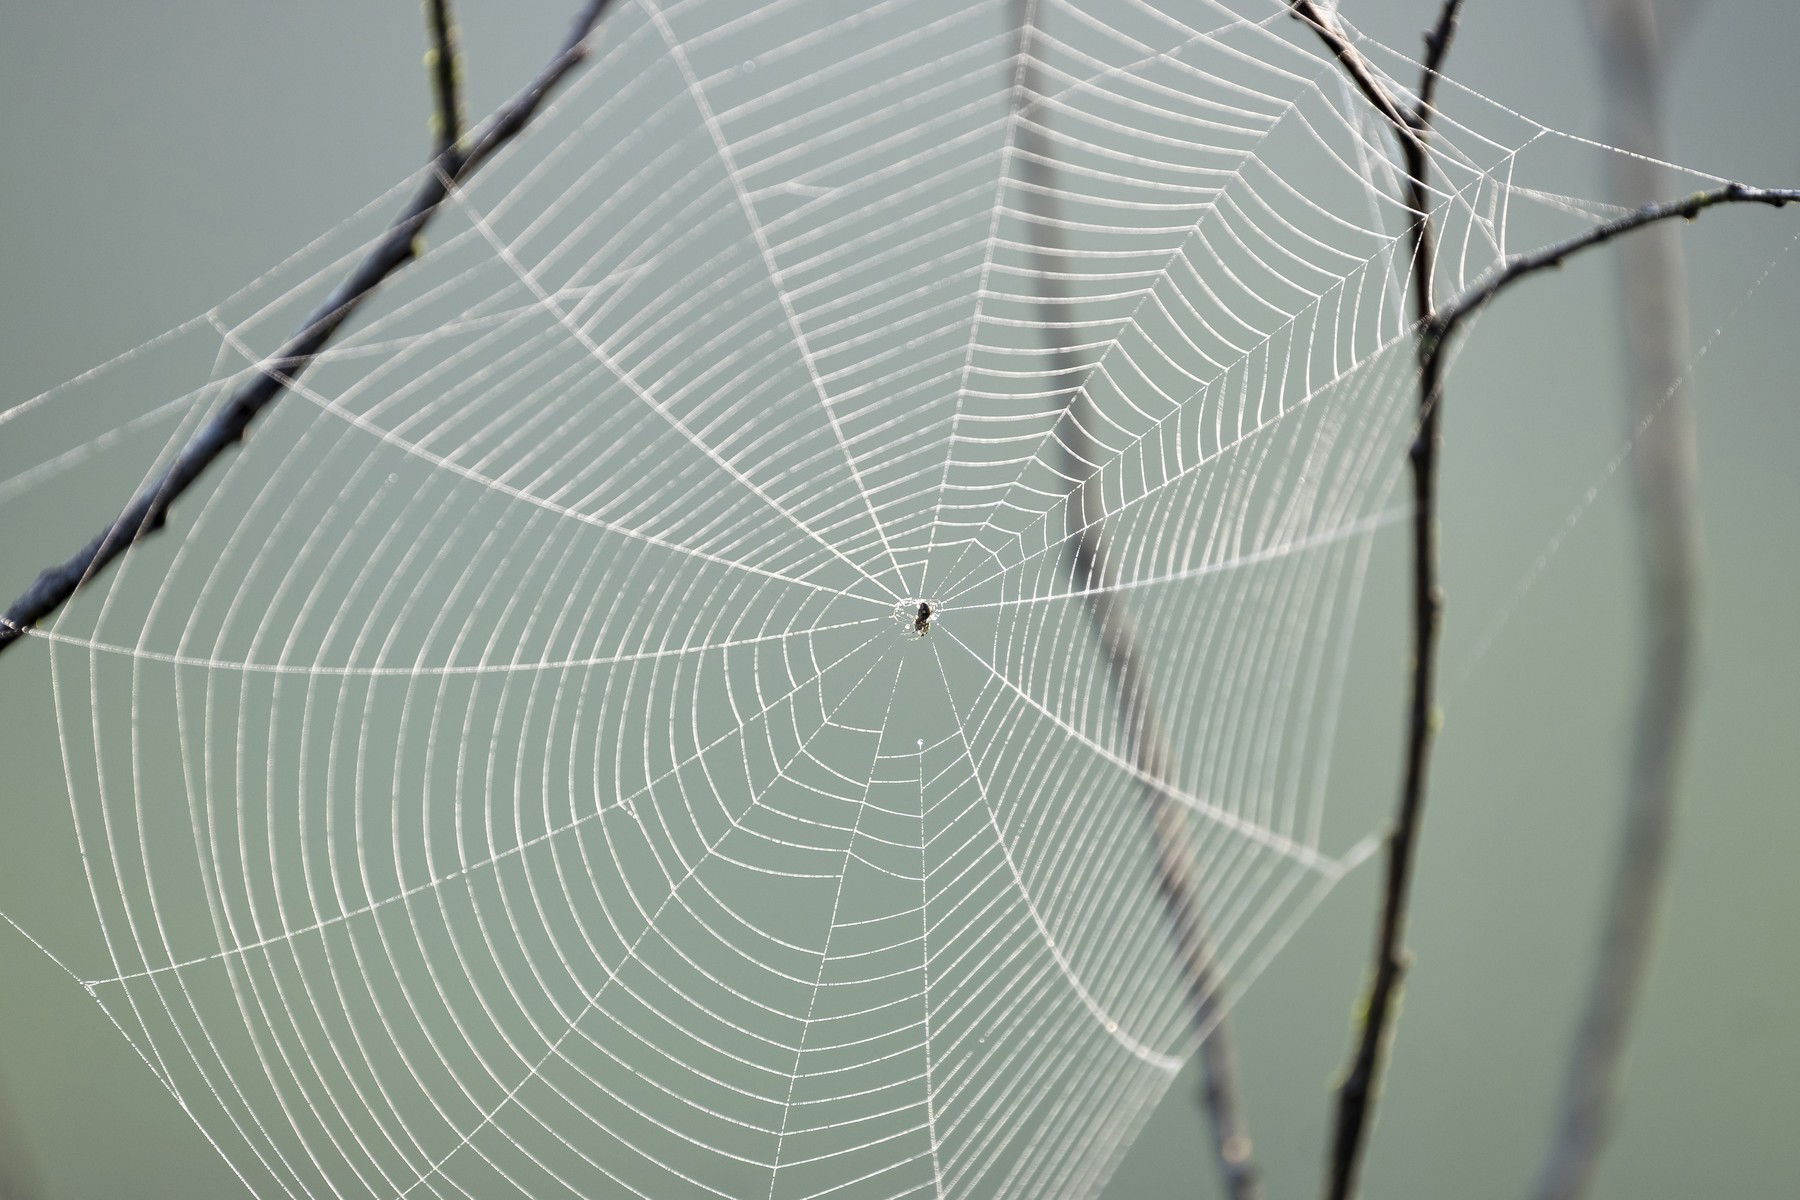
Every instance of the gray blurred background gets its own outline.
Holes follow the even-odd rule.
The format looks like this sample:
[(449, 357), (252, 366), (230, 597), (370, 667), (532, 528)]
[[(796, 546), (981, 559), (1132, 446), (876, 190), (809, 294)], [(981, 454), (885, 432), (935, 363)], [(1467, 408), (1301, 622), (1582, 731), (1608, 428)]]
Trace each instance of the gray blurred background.
[[(1610, 856), (1631, 681), (1635, 603), (1625, 477), (1607, 474), (1623, 443), (1610, 263), (1598, 256), (1514, 295), (1481, 323), (1452, 377), (1445, 466), (1445, 727), (1426, 827), (1410, 942), (1417, 956), (1366, 1178), (1368, 1195), (1401, 1199), (1522, 1194), (1541, 1152)], [(7, 403), (36, 394), (210, 306), (412, 170), (427, 147), (420, 16), (412, 3), (28, 5), (0, 6), (1, 348)], [(1661, 946), (1632, 1046), (1622, 1117), (1597, 1196), (1800, 1195), (1799, 1080), (1800, 747), (1796, 743), (1800, 539), (1796, 539), (1800, 274), (1795, 213), (1717, 213), (1688, 237), (1696, 341), (1721, 334), (1696, 371), (1707, 561), (1702, 694)], [(0, 926), (0, 1152), (23, 1197), (236, 1197), (243, 1189), (85, 994), (14, 931)], [(1375, 870), (1368, 866), (1333, 893), (1233, 1013), (1247, 1103), (1273, 1196), (1310, 1195), (1320, 1172), (1327, 1086), (1342, 1057), (1372, 929)], [(1705, 4), (1671, 77), (1675, 161), (1766, 186), (1800, 184), (1800, 138), (1790, 95), (1800, 10), (1784, 0)], [(0, 686), (5, 802), (0, 837), (0, 908), (55, 949), (81, 957), (94, 945), (47, 697)], [(1451, 77), (1557, 129), (1598, 136), (1595, 67), (1576, 4), (1471, 0)], [(1339, 827), (1373, 828), (1388, 809), (1398, 763), (1405, 561), (1396, 529), (1378, 541), (1344, 702), (1329, 795)], [(471, 111), (484, 113), (537, 68), (570, 16), (560, 0), (462, 5)], [(1109, 1196), (1210, 1195), (1214, 1180), (1185, 1075), (1120, 1167)], [(1410, 48), (1432, 5), (1403, 0), (1345, 0), (1352, 19), (1388, 44)], [(1599, 495), (1539, 575), (1533, 566), (1594, 486)], [(15, 591), (39, 563), (7, 563), (0, 586)], [(1561, 181), (1567, 192), (1599, 195), (1593, 172)], [(44, 535), (58, 545), (87, 534), (86, 523)]]

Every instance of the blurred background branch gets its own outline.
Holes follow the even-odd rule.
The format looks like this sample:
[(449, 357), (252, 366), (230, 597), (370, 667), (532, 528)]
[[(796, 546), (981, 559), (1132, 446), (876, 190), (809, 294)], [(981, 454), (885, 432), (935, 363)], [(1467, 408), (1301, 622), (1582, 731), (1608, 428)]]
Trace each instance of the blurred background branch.
[[(1649, 962), (1666, 878), (1683, 754), (1687, 738), (1696, 649), (1701, 533), (1696, 507), (1697, 461), (1692, 396), (1685, 369), (1690, 342), (1685, 263), (1677, 229), (1664, 226), (1621, 245), (1617, 258), (1624, 365), (1626, 426), (1636, 440), (1631, 460), (1640, 578), (1641, 661), (1614, 867), (1583, 1013), (1573, 1036), (1560, 1108), (1538, 1185), (1540, 1200), (1570, 1200), (1587, 1192), (1612, 1121), (1624, 1045)], [(1601, 82), (1604, 138), (1623, 152), (1607, 156), (1606, 196), (1619, 206), (1639, 207), (1667, 191), (1666, 53), (1654, 0), (1589, 0), (1587, 11)], [(1701, 4), (1685, 0), (1670, 11), (1682, 29), (1690, 24)]]
[(1042, 131), (1050, 113), (1038, 102), (1046, 93), (1033, 52), (1036, 0), (1013, 0), (1019, 43), (1013, 115), (1020, 178), (1030, 186), (1022, 190), (1033, 212), (1028, 224), (1039, 320), (1056, 356), (1052, 377), (1068, 382), (1074, 390), (1054, 429), (1061, 448), (1061, 473), (1070, 481), (1063, 537), (1074, 575), (1109, 672), (1124, 732), (1145, 793), (1159, 890), (1180, 969), (1193, 1005), (1192, 1024), (1200, 1039), (1201, 1100), (1208, 1119), (1212, 1149), (1225, 1195), (1232, 1200), (1257, 1200), (1263, 1193), (1241, 1099), (1234, 1051), (1223, 1008), (1203, 899), (1204, 889), (1190, 856), (1191, 837), (1186, 812), (1165, 787), (1176, 771), (1173, 748), (1160, 723), (1144, 653), (1122, 593), (1108, 588), (1110, 576), (1104, 534), (1105, 505), (1094, 466), (1103, 456), (1090, 431), (1099, 421), (1086, 380), (1092, 369), (1068, 343), (1069, 293), (1063, 278), (1068, 270), (1053, 146)]

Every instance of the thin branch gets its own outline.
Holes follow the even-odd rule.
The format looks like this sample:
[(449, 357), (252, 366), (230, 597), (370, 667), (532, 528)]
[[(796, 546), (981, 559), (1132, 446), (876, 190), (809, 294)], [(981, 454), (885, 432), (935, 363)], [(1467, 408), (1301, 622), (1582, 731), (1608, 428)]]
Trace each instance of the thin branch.
[(1406, 962), (1403, 938), (1418, 831), (1427, 790), (1431, 745), (1437, 719), (1434, 700), (1437, 649), (1442, 607), (1437, 556), (1437, 468), (1440, 449), (1445, 354), (1451, 337), (1463, 322), (1505, 290), (1589, 247), (1601, 245), (1634, 230), (1677, 217), (1691, 219), (1714, 205), (1744, 202), (1779, 206), (1800, 198), (1800, 192), (1760, 190), (1734, 185), (1641, 209), (1531, 254), (1514, 257), (1446, 305), (1435, 301), (1433, 229), (1430, 217), (1429, 142), (1438, 84), (1460, 14), (1461, 0), (1444, 0), (1433, 28), (1426, 33), (1420, 86), (1410, 102), (1390, 87), (1344, 33), (1332, 13), (1311, 0), (1289, 0), (1293, 15), (1314, 30), (1359, 92), (1389, 123), (1402, 151), (1412, 259), (1412, 292), (1418, 322), (1419, 426), (1410, 454), (1414, 499), (1412, 538), (1413, 643), (1403, 779), (1395, 822), (1388, 835), (1386, 867), (1372, 978), (1360, 1019), (1356, 1046), (1340, 1083), (1326, 1181), (1329, 1200), (1347, 1200), (1353, 1193)]
[(1452, 332), (1462, 321), (1487, 305), (1502, 291), (1532, 275), (1560, 267), (1570, 257), (1589, 248), (1597, 247), (1645, 226), (1676, 219), (1692, 220), (1708, 208), (1735, 203), (1758, 204), (1777, 208), (1800, 201), (1800, 189), (1763, 189), (1732, 183), (1723, 187), (1649, 205), (1534, 252), (1512, 257), (1439, 310), (1432, 324), (1440, 338)]
[[(1642, 587), (1642, 663), (1616, 854), (1605, 917), (1582, 1016), (1572, 1038), (1562, 1098), (1538, 1181), (1538, 1200), (1574, 1200), (1587, 1192), (1610, 1128), (1621, 1062), (1632, 1017), (1650, 959), (1676, 813), (1680, 765), (1691, 704), (1701, 554), (1693, 409), (1683, 361), (1690, 341), (1682, 247), (1674, 229), (1666, 227), (1621, 247), (1619, 258), (1620, 308), (1627, 382), (1626, 420), (1635, 442), (1632, 455)], [(1608, 142), (1626, 152), (1607, 157), (1608, 192), (1622, 206), (1644, 205), (1666, 190), (1664, 108), (1667, 53), (1653, 0), (1588, 0), (1589, 27), (1601, 73)]]
[(1463, 0), (1445, 0), (1440, 10), (1437, 23), (1424, 35), (1425, 55), (1422, 66), (1422, 79), (1413, 114), (1415, 126), (1428, 127), (1436, 110), (1436, 92), (1442, 77), (1442, 65), (1448, 54), (1458, 26)]
[(297, 332), (197, 431), (164, 471), (142, 487), (113, 522), (63, 564), (45, 570), (0, 618), (0, 653), (53, 612), (137, 541), (163, 528), (170, 506), (200, 479), (212, 464), (247, 435), (251, 423), (298, 379), (343, 325), (384, 281), (420, 254), (420, 236), (446, 197), (529, 124), (549, 94), (589, 55), (588, 38), (611, 0), (588, 0), (559, 51), (518, 95), (474, 133), (465, 152), (452, 145), (440, 151), (416, 195), (358, 266), (307, 319)]
[[(1200, 1035), (1201, 1099), (1208, 1117), (1214, 1159), (1229, 1200), (1260, 1200), (1263, 1192), (1239, 1092), (1235, 1056), (1220, 1001), (1219, 985), (1203, 902), (1203, 889), (1192, 864), (1187, 813), (1166, 786), (1176, 768), (1172, 747), (1160, 724), (1144, 654), (1123, 596), (1105, 585), (1110, 576), (1103, 534), (1104, 504), (1091, 468), (1100, 457), (1088, 431), (1100, 422), (1082, 419), (1076, 405), (1093, 401), (1081, 387), (1059, 421), (1064, 473), (1071, 481), (1068, 516), (1071, 563), (1116, 692), (1121, 722), (1146, 793), (1159, 892), (1180, 968), (1193, 1005), (1191, 1021)], [(1039, 111), (1032, 121), (1016, 120), (1021, 177), (1028, 187), (1031, 263), (1038, 276), (1038, 310), (1055, 358), (1055, 377), (1067, 380), (1081, 378), (1085, 365), (1061, 329), (1071, 297), (1048, 250), (1062, 251), (1054, 148), (1040, 130), (1047, 117)], [(1015, 113), (1043, 94), (1032, 49), (1034, 0), (1014, 0), (1020, 34), (1019, 71), (1014, 92)]]
[(1404, 103), (1381, 79), (1375, 68), (1352, 44), (1332, 13), (1311, 0), (1290, 0), (1290, 10), (1294, 17), (1314, 30), (1357, 89), (1378, 113), (1387, 119), (1403, 143), (1414, 140), (1413, 128)]
[(454, 151), (461, 142), (465, 124), (460, 86), (461, 70), (459, 34), (451, 9), (450, 0), (426, 0), (426, 16), (431, 45), (426, 57), (426, 66), (431, 77), (434, 105), (435, 157), (442, 157)]
[[(1338, 1087), (1325, 1190), (1330, 1200), (1346, 1200), (1353, 1192), (1392, 1026), (1395, 1003), (1406, 968), (1404, 929), (1419, 828), (1428, 784), (1431, 745), (1436, 724), (1435, 675), (1442, 607), (1437, 548), (1438, 467), (1443, 401), (1442, 339), (1427, 334), (1418, 341), (1419, 424), (1409, 456), (1413, 485), (1412, 556), (1412, 650), (1403, 777), (1394, 824), (1387, 835), (1385, 877), (1371, 982), (1364, 1002), (1356, 1044)], [(1445, 0), (1425, 40), (1425, 56), (1418, 94), (1410, 99), (1391, 89), (1345, 35), (1332, 14), (1310, 0), (1292, 0), (1293, 15), (1315, 30), (1355, 86), (1390, 125), (1402, 152), (1412, 265), (1413, 305), (1422, 330), (1430, 331), (1434, 320), (1434, 233), (1431, 217), (1429, 137), (1434, 118), (1436, 88), (1457, 27), (1462, 0)]]

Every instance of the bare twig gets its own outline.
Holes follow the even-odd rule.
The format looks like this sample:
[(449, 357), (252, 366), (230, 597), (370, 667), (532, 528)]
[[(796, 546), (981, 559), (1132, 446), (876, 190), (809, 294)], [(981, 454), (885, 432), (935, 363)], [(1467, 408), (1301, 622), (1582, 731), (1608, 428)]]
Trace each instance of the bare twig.
[(1505, 263), (1471, 285), (1469, 289), (1439, 309), (1432, 323), (1440, 337), (1453, 331), (1462, 321), (1490, 303), (1502, 291), (1532, 275), (1560, 267), (1570, 257), (1586, 249), (1601, 246), (1632, 231), (1661, 222), (1678, 219), (1691, 220), (1710, 207), (1739, 203), (1761, 205), (1778, 208), (1800, 201), (1800, 189), (1763, 189), (1732, 183), (1722, 187), (1648, 205), (1539, 250), (1509, 258)]
[[(1440, 447), (1443, 381), (1442, 339), (1428, 333), (1418, 341), (1419, 426), (1409, 455), (1412, 475), (1413, 641), (1403, 778), (1395, 820), (1387, 835), (1385, 878), (1371, 981), (1363, 1004), (1357, 1043), (1338, 1086), (1325, 1189), (1331, 1200), (1343, 1200), (1353, 1193), (1391, 1027), (1397, 993), (1406, 969), (1404, 930), (1419, 825), (1427, 791), (1431, 744), (1436, 722), (1434, 692), (1442, 603), (1437, 556), (1437, 467)], [(1429, 136), (1434, 117), (1436, 88), (1460, 17), (1461, 0), (1444, 0), (1434, 26), (1425, 34), (1425, 58), (1418, 94), (1409, 100), (1384, 83), (1330, 14), (1311, 0), (1292, 0), (1293, 14), (1315, 30), (1355, 86), (1388, 122), (1401, 147), (1412, 266), (1413, 305), (1422, 329), (1430, 330), (1434, 316), (1434, 239), (1431, 219)]]
[[(1063, 449), (1063, 473), (1072, 480), (1067, 520), (1071, 564), (1115, 688), (1123, 727), (1146, 792), (1159, 891), (1184, 980), (1193, 1005), (1192, 1024), (1201, 1035), (1202, 1102), (1208, 1116), (1215, 1161), (1227, 1196), (1234, 1200), (1258, 1200), (1264, 1194), (1252, 1155), (1253, 1146), (1240, 1098), (1235, 1058), (1220, 1002), (1219, 987), (1202, 899), (1203, 890), (1190, 859), (1187, 814), (1166, 786), (1175, 769), (1174, 752), (1159, 722), (1143, 651), (1122, 595), (1106, 586), (1110, 577), (1103, 535), (1104, 504), (1092, 470), (1100, 456), (1089, 432), (1098, 423), (1078, 408), (1093, 403), (1086, 388), (1080, 386), (1059, 420), (1059, 442)], [(1039, 132), (1048, 115), (1041, 110), (1016, 118), (1019, 167), (1034, 212), (1029, 239), (1038, 282), (1039, 312), (1055, 358), (1053, 377), (1071, 382), (1081, 377), (1083, 365), (1060, 326), (1068, 320), (1062, 264), (1045, 251), (1063, 251), (1053, 145)], [(1021, 113), (1043, 94), (1031, 45), (1035, 29), (1033, 0), (1014, 0), (1021, 40), (1014, 112)]]
[(1353, 1194), (1399, 987), (1407, 966), (1403, 937), (1418, 830), (1427, 786), (1432, 737), (1437, 720), (1433, 698), (1442, 601), (1437, 567), (1437, 467), (1440, 444), (1445, 352), (1461, 323), (1518, 282), (1559, 265), (1568, 257), (1641, 228), (1678, 217), (1691, 219), (1707, 208), (1732, 202), (1778, 206), (1800, 198), (1800, 192), (1755, 189), (1734, 185), (1643, 208), (1533, 253), (1512, 258), (1460, 295), (1441, 306), (1434, 297), (1433, 229), (1430, 217), (1429, 142), (1438, 83), (1460, 13), (1461, 0), (1444, 0), (1426, 37), (1421, 82), (1411, 101), (1387, 84), (1346, 35), (1332, 13), (1311, 0), (1289, 0), (1292, 13), (1316, 32), (1354, 86), (1390, 125), (1402, 151), (1412, 259), (1412, 292), (1418, 322), (1419, 426), (1410, 454), (1413, 480), (1413, 643), (1403, 779), (1395, 821), (1387, 837), (1387, 861), (1372, 977), (1362, 1010), (1356, 1045), (1339, 1087), (1325, 1189), (1330, 1200), (1344, 1200)]
[(1388, 121), (1404, 143), (1413, 139), (1411, 124), (1406, 114), (1406, 107), (1389, 86), (1381, 80), (1373, 65), (1353, 46), (1332, 13), (1311, 0), (1290, 0), (1290, 9), (1294, 17), (1314, 30), (1360, 93)]
[[(1674, 825), (1680, 762), (1691, 703), (1700, 550), (1694, 417), (1683, 360), (1689, 343), (1683, 254), (1675, 229), (1665, 226), (1620, 248), (1619, 271), (1627, 385), (1626, 419), (1635, 439), (1632, 457), (1642, 579), (1642, 663), (1618, 842), (1605, 920), (1582, 1017), (1573, 1037), (1559, 1111), (1537, 1184), (1539, 1200), (1574, 1200), (1587, 1191), (1610, 1127), (1620, 1065), (1632, 1015), (1650, 957)], [(1666, 192), (1663, 110), (1666, 49), (1653, 0), (1588, 0), (1589, 25), (1599, 60), (1609, 142), (1624, 152), (1608, 157), (1608, 193), (1621, 206), (1643, 206)], [(1687, 4), (1681, 14), (1690, 19), (1696, 6)]]
[(458, 148), (464, 130), (464, 119), (460, 85), (461, 69), (459, 34), (451, 9), (450, 0), (426, 0), (426, 17), (431, 42), (426, 61), (432, 84), (434, 104), (435, 157), (442, 157)]
[(1441, 307), (1433, 295), (1433, 231), (1430, 217), (1429, 140), (1440, 73), (1460, 16), (1461, 0), (1445, 0), (1426, 38), (1420, 86), (1411, 102), (1387, 85), (1330, 14), (1311, 0), (1290, 0), (1293, 14), (1316, 32), (1356, 88), (1389, 123), (1402, 150), (1407, 208), (1411, 211), (1412, 291), (1419, 327), (1419, 428), (1410, 453), (1413, 482), (1413, 644), (1403, 780), (1395, 822), (1388, 835), (1386, 868), (1372, 979), (1362, 1010), (1356, 1047), (1337, 1090), (1337, 1104), (1325, 1192), (1333, 1200), (1344, 1200), (1353, 1193), (1398, 990), (1407, 965), (1403, 939), (1417, 835), (1427, 788), (1432, 736), (1437, 719), (1434, 704), (1436, 654), (1442, 607), (1437, 561), (1437, 465), (1441, 438), (1444, 356), (1450, 338), (1464, 320), (1522, 279), (1559, 265), (1569, 256), (1648, 225), (1677, 217), (1691, 218), (1717, 203), (1754, 202), (1779, 206), (1800, 196), (1734, 186), (1644, 208), (1536, 252), (1514, 258)]
[(1442, 77), (1442, 65), (1447, 57), (1458, 26), (1463, 0), (1443, 0), (1436, 24), (1424, 34), (1425, 56), (1422, 63), (1422, 78), (1413, 113), (1415, 126), (1429, 127), (1436, 111), (1436, 92)]
[[(163, 528), (170, 507), (217, 459), (245, 437), (253, 420), (284, 393), (377, 287), (420, 253), (420, 236), (452, 188), (463, 182), (528, 125), (548, 95), (587, 57), (589, 36), (611, 0), (588, 0), (558, 52), (520, 93), (470, 136), (465, 150), (452, 143), (440, 150), (418, 192), (360, 264), (307, 319), (300, 329), (203, 425), (163, 471), (142, 487), (113, 522), (64, 563), (45, 570), (0, 618), (0, 652), (20, 638), (137, 541)], [(456, 95), (453, 81), (448, 92), (438, 90), (439, 103)], [(443, 11), (448, 31), (448, 9), (434, 4), (432, 12)]]

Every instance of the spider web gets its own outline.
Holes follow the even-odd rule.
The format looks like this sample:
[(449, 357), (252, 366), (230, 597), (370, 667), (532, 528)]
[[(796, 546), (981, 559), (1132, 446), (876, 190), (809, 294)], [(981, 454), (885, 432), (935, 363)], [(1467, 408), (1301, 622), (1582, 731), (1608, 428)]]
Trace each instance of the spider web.
[[(595, 59), (511, 152), (447, 201), (427, 251), (309, 371), (207, 488), (43, 629), (72, 811), (109, 964), (81, 981), (257, 1196), (1091, 1195), (1201, 1037), (1159, 894), (1144, 784), (1174, 797), (1227, 1007), (1369, 843), (1326, 838), (1332, 716), (1372, 535), (1404, 514), (1392, 492), (1413, 427), (1405, 248), (1386, 136), (1278, 3), (1032, 3), (1026, 43), (1010, 3), (641, 2), (608, 16)], [(58, 447), (0, 479), (12, 539), (38, 505), (100, 513), (179, 448), (373, 239), (404, 185), (223, 304), (103, 369), (0, 414)], [(1436, 167), (1442, 285), (1467, 282), (1507, 251), (1603, 210), (1536, 186), (1589, 147), (1452, 87)], [(1143, 779), (1071, 557), (1077, 484), (1102, 498), (1101, 532), (1177, 754), (1168, 780)], [(1079, 479), (1062, 466), (1076, 396), (1095, 417)], [(1406, 57), (1365, 45), (1399, 79), (1417, 73)], [(910, 629), (921, 599), (937, 610), (929, 637)], [(1042, 94), (1021, 95), (1025, 43)]]

